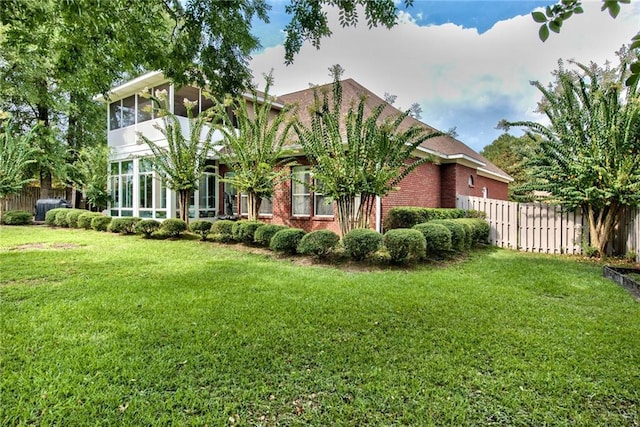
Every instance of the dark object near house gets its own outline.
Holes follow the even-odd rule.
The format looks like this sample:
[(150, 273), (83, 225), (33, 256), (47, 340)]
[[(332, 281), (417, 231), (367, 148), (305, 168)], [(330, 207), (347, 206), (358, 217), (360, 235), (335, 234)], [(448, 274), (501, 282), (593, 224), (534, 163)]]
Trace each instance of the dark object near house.
[(37, 199), (35, 207), (35, 221), (44, 221), (47, 212), (52, 209), (57, 208), (71, 208), (71, 206), (66, 199)]
[(629, 291), (633, 295), (640, 300), (640, 283), (638, 283), (637, 278), (640, 277), (640, 269), (630, 268), (624, 268), (605, 266), (603, 269), (603, 276), (612, 280)]

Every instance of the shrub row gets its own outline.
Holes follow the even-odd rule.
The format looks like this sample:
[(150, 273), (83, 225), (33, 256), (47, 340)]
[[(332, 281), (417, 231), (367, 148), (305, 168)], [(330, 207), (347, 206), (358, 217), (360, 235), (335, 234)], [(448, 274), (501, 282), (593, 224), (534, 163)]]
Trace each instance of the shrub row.
[(29, 225), (33, 223), (33, 214), (29, 212), (20, 210), (11, 210), (3, 213), (2, 224), (7, 225)]
[(486, 219), (486, 213), (474, 210), (469, 210), (446, 208), (432, 208), (410, 207), (396, 207), (390, 209), (384, 221), (384, 228), (386, 231), (399, 228), (411, 228), (416, 225), (434, 220), (443, 220), (463, 218), (475, 218)]

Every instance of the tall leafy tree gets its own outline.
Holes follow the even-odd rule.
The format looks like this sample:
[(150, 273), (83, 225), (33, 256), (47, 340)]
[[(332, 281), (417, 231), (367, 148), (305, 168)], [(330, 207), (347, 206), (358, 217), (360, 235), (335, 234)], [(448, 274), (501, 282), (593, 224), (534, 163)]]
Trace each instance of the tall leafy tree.
[(228, 114), (227, 103), (217, 105), (217, 115), (218, 129), (223, 133), (222, 148), (219, 152), (220, 162), (228, 166), (233, 172), (233, 176), (222, 179), (233, 185), (238, 191), (247, 195), (248, 218), (255, 221), (258, 217), (262, 198), (271, 198), (276, 184), (288, 178), (287, 164), (292, 162), (288, 156), (293, 152), (285, 146), (293, 123), (290, 116), (292, 105), (281, 106), (279, 111), (274, 113), (274, 98), (268, 94), (271, 83), (271, 76), (267, 76), (264, 94), (260, 94), (253, 89), (250, 101), (243, 96), (230, 101), (233, 109), (233, 116)]
[(108, 174), (108, 162), (109, 150), (106, 145), (96, 145), (83, 148), (79, 153), (74, 169), (75, 182), (81, 191), (86, 202), (90, 206), (99, 210), (106, 208), (110, 198), (107, 188)]
[(528, 164), (533, 178), (529, 188), (548, 192), (549, 199), (560, 203), (568, 209), (581, 208), (588, 219), (591, 244), (603, 254), (623, 209), (640, 205), (640, 95), (637, 81), (625, 88), (624, 83), (628, 75), (628, 62), (635, 59), (622, 55), (619, 68), (602, 67), (572, 63), (578, 68), (568, 71), (562, 64), (556, 74), (556, 81), (548, 89), (537, 82), (533, 83), (543, 95), (538, 109), (548, 117), (549, 125), (532, 122), (519, 122), (503, 123), (504, 127), (515, 126), (525, 127), (530, 135), (539, 135), (541, 140)]
[(17, 132), (17, 128), (12, 122), (6, 112), (0, 111), (0, 155), (0, 224), (2, 224), (3, 214), (7, 198), (12, 195), (20, 192), (25, 184), (29, 183), (31, 180), (26, 174), (28, 166), (34, 162), (34, 156), (36, 149), (31, 146), (31, 141), (34, 134), (34, 129), (30, 130), (27, 134), (21, 135)]
[(322, 94), (315, 92), (315, 107), (311, 114), (311, 123), (307, 126), (299, 122), (294, 125), (298, 139), (311, 164), (314, 177), (321, 185), (321, 190), (324, 195), (337, 202), (339, 224), (342, 235), (355, 228), (368, 228), (376, 197), (386, 196), (408, 174), (423, 163), (433, 161), (430, 157), (412, 158), (415, 149), (427, 139), (443, 135), (420, 125), (405, 127), (401, 126), (410, 114), (410, 110), (388, 116), (383, 116), (384, 110), (391, 107), (384, 101), (367, 113), (367, 100), (363, 97), (358, 100), (357, 104), (351, 103), (344, 114), (342, 87), (339, 74), (333, 68), (334, 78), (331, 94), (327, 91)]
[(153, 154), (153, 166), (166, 183), (168, 188), (177, 192), (179, 201), (180, 218), (188, 224), (189, 220), (189, 204), (191, 196), (198, 187), (199, 181), (208, 168), (207, 159), (213, 155), (212, 135), (215, 130), (206, 114), (201, 114), (194, 118), (192, 112), (195, 103), (185, 100), (188, 118), (188, 128), (184, 130), (179, 117), (169, 111), (168, 100), (166, 90), (151, 97), (159, 108), (163, 123), (153, 125), (164, 137), (167, 145), (154, 142), (141, 133), (137, 134), (139, 143), (147, 145)]

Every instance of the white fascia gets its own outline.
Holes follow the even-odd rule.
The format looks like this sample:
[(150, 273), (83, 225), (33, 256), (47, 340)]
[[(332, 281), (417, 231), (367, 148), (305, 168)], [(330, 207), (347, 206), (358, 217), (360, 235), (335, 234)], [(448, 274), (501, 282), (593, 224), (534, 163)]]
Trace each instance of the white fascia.
[(113, 88), (107, 93), (108, 98), (106, 99), (102, 94), (94, 96), (94, 100), (100, 101), (115, 100), (121, 99), (134, 94), (138, 93), (144, 89), (168, 82), (168, 80), (161, 71), (154, 71), (145, 74), (126, 82), (119, 86)]

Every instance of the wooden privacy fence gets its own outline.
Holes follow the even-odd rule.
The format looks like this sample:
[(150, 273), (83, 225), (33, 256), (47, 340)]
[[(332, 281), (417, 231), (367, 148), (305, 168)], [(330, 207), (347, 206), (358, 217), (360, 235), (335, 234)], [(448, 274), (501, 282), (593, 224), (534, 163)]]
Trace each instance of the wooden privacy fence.
[[(485, 212), (491, 228), (490, 243), (497, 246), (532, 252), (563, 254), (582, 254), (582, 244), (589, 240), (589, 229), (587, 219), (579, 210), (572, 212), (563, 211), (561, 206), (538, 203), (522, 203), (468, 196), (457, 196), (456, 208), (471, 209)], [(610, 254), (624, 254), (630, 251), (638, 251), (638, 243), (640, 243), (640, 212), (636, 209), (630, 209), (624, 213), (606, 252)]]
[[(24, 187), (21, 193), (9, 197), (6, 202), (5, 210), (23, 210), (29, 212), (34, 212), (35, 208), (36, 202), (40, 197), (40, 187)], [(66, 198), (65, 190), (52, 189), (51, 198)]]

